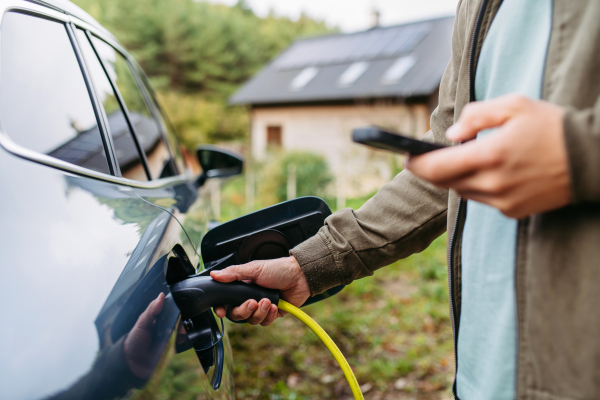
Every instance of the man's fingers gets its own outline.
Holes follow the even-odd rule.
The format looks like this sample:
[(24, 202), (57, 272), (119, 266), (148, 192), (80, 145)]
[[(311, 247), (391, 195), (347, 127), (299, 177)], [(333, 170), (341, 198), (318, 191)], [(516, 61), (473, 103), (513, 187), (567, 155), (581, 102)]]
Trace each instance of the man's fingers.
[(226, 283), (234, 281), (255, 281), (258, 277), (262, 269), (262, 263), (256, 262), (251, 262), (246, 264), (231, 266), (219, 271), (212, 271), (210, 274), (212, 278), (220, 282)]
[(258, 307), (258, 303), (253, 299), (247, 301), (240, 306), (232, 309), (229, 316), (233, 321), (245, 320), (251, 317), (252, 314), (256, 311)]
[(278, 316), (278, 309), (276, 305), (272, 304), (271, 304), (270, 308), (269, 313), (265, 319), (261, 323), (262, 326), (267, 326), (271, 324)]
[(471, 142), (458, 146), (438, 150), (417, 156), (410, 156), (404, 166), (417, 176), (434, 184), (440, 186), (447, 182), (468, 176), (476, 171), (486, 168), (494, 164), (500, 156), (500, 152), (492, 147), (483, 143), (491, 138), (485, 137), (475, 142)]
[(226, 317), (227, 307), (225, 306), (218, 306), (220, 307), (215, 307), (214, 310), (215, 314), (220, 318), (224, 318)]
[[(278, 307), (267, 299), (263, 299), (258, 303), (253, 300), (249, 300), (240, 306), (233, 309), (230, 314), (230, 318), (235, 321), (244, 320), (248, 320), (248, 323), (255, 325), (260, 324), (263, 326), (268, 326), (279, 316)], [(214, 307), (215, 314), (220, 318), (224, 318), (228, 309), (224, 306)]]
[(501, 125), (516, 114), (526, 110), (530, 106), (533, 101), (523, 96), (512, 94), (485, 101), (470, 103), (463, 108), (459, 120), (447, 130), (446, 137), (450, 140), (456, 142), (465, 141), (474, 138), (479, 131)]
[(485, 169), (462, 178), (446, 182), (441, 186), (451, 188), (460, 194), (467, 193), (477, 193), (489, 196), (496, 197), (503, 195), (519, 185), (522, 180), (512, 177), (508, 177), (500, 171), (492, 169)]
[(271, 301), (267, 299), (263, 299), (258, 303), (258, 307), (254, 313), (248, 319), (248, 323), (252, 325), (256, 325), (262, 323), (268, 315), (271, 308)]

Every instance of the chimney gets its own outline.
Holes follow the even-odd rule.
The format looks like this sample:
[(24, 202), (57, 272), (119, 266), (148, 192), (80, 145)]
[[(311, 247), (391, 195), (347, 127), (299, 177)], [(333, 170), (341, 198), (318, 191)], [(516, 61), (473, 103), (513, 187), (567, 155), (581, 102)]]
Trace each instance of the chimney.
[(371, 12), (371, 28), (378, 28), (380, 25), (380, 13), (378, 9), (374, 7)]

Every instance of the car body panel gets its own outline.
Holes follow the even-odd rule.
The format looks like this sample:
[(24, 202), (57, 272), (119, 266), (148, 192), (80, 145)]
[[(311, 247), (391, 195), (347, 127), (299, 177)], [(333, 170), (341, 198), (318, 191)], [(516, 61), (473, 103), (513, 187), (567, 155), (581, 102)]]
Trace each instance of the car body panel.
[[(191, 240), (183, 227), (190, 209), (203, 210), (196, 215), (197, 232), (205, 232), (209, 216), (206, 187), (197, 192), (190, 171), (180, 171), (179, 175), (146, 182), (95, 172), (19, 146), (0, 130), (0, 220), (3, 228), (0, 234), (0, 252), (5, 258), (0, 271), (0, 312), (3, 317), (0, 333), (0, 398), (21, 399), (54, 398), (163, 398), (170, 395), (171, 380), (175, 378), (197, 391), (197, 399), (234, 399), (231, 350), (225, 333), (221, 347), (224, 357), (223, 377), (217, 391), (211, 379), (218, 371), (213, 367), (203, 369), (193, 349), (177, 354), (181, 349), (178, 345), (185, 333), (179, 322), (179, 311), (171, 298), (164, 276), (164, 260), (177, 245), (182, 246), (195, 267), (199, 265), (198, 238)], [(72, 20), (125, 52), (111, 35), (92, 19), (69, 2), (11, 1), (1, 0), (0, 11), (18, 10), (68, 23)], [(146, 340), (137, 340), (145, 314), (154, 300), (164, 295), (162, 308), (147, 331)], [(137, 376), (131, 363), (144, 366), (151, 376)], [(184, 374), (178, 368), (183, 362), (188, 367)], [(108, 156), (114, 164), (117, 157), (109, 151)], [(131, 347), (139, 352), (132, 357)]]
[[(66, 388), (89, 370), (98, 352), (112, 342), (105, 334), (110, 331), (110, 318), (106, 316), (108, 309), (115, 309), (142, 278), (161, 253), (167, 253), (176, 242), (166, 228), (175, 222), (169, 214), (140, 200), (130, 188), (71, 175), (20, 159), (1, 150), (0, 158), (0, 186), (3, 192), (0, 218), (3, 222), (0, 245), (6, 257), (1, 272), (3, 328), (0, 332), (1, 360), (0, 375), (3, 382), (0, 386), (0, 398), (42, 398)], [(36, 376), (35, 385), (28, 380)]]

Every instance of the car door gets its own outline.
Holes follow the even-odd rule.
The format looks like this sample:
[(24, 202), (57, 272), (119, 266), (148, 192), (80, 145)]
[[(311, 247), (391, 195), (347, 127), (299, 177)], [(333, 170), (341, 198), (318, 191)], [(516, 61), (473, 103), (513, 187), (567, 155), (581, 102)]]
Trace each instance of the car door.
[[(0, 251), (5, 257), (0, 270), (0, 308), (3, 318), (0, 334), (0, 398), (67, 398), (106, 399), (141, 396), (145, 398), (168, 397), (167, 383), (172, 376), (173, 366), (183, 357), (195, 357), (195, 363), (188, 363), (185, 384), (193, 388), (200, 398), (228, 397), (232, 389), (225, 384), (217, 391), (192, 350), (174, 356), (185, 333), (178, 325), (179, 313), (170, 295), (164, 276), (165, 263), (171, 259), (186, 259), (184, 248), (193, 248), (173, 214), (175, 197), (160, 207), (138, 196), (133, 187), (159, 189), (169, 186), (169, 182), (143, 182), (141, 170), (148, 176), (148, 167), (133, 131), (118, 137), (112, 136), (119, 124), (127, 123), (127, 114), (118, 101), (98, 90), (79, 43), (80, 36), (68, 15), (58, 10), (28, 2), (3, 1), (0, 43), (0, 185), (2, 189), (0, 213), (3, 228), (0, 234)], [(128, 179), (121, 171), (122, 166), (141, 180)]]

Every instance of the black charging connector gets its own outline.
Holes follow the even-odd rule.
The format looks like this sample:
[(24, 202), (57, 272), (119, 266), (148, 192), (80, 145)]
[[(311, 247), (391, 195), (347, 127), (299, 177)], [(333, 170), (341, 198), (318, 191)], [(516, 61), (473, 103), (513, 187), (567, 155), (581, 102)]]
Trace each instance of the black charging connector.
[(170, 288), (174, 299), (182, 314), (186, 318), (190, 318), (200, 314), (214, 307), (223, 306), (237, 307), (250, 299), (256, 300), (257, 302), (264, 298), (270, 299), (271, 303), (277, 305), (279, 300), (279, 290), (267, 289), (254, 284), (235, 281), (237, 282), (224, 283), (216, 281), (209, 276), (193, 276), (174, 284)]

